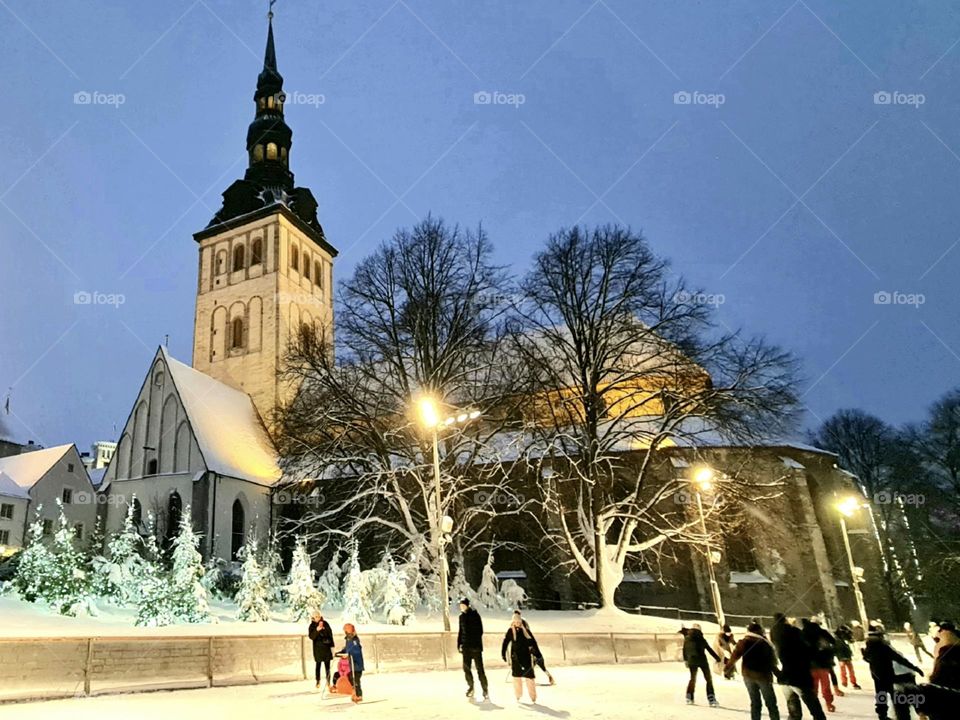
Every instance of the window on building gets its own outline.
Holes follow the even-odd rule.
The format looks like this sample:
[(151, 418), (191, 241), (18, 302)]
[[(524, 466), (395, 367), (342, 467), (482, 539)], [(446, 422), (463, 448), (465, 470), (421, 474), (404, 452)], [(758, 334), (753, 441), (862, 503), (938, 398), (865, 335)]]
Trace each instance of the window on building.
[(288, 161), (287, 148), (282, 146), (280, 149), (280, 158), (284, 165), (287, 165)]
[(740, 527), (725, 536), (724, 540), (729, 570), (737, 572), (751, 572), (757, 570), (757, 564), (754, 552), (753, 544), (747, 536), (745, 528)]
[(258, 162), (263, 160), (264, 154), (264, 145), (259, 144), (254, 146), (252, 154), (253, 160), (254, 162)]
[(44, 536), (48, 536), (52, 535), (53, 531), (53, 520), (48, 518), (44, 518), (42, 524), (42, 533)]
[(156, 475), (158, 471), (158, 459), (149, 459), (147, 466), (147, 475)]
[(316, 261), (314, 265), (314, 282), (317, 287), (322, 289), (323, 285), (322, 274), (322, 267), (320, 262)]
[(251, 255), (250, 262), (251, 266), (261, 264), (262, 260), (262, 241), (259, 237), (253, 240), (251, 247)]
[(81, 541), (83, 538), (84, 527), (83, 523), (76, 523), (74, 527), (76, 539)]
[(224, 270), (225, 256), (225, 252), (221, 251), (217, 253), (216, 260), (216, 274), (218, 275), (223, 274)]
[(310, 260), (308, 256), (304, 253), (303, 262), (303, 275), (308, 281), (310, 278)]
[(233, 271), (236, 272), (244, 269), (245, 255), (245, 247), (241, 244), (234, 249), (233, 260)]
[(299, 255), (298, 250), (296, 246), (291, 246), (290, 267), (295, 270), (299, 270)]
[(0, 519), (13, 519), (14, 508), (13, 504), (5, 504), (0, 504)]
[(243, 348), (243, 319), (239, 317), (232, 320), (232, 348)]
[(267, 143), (266, 152), (266, 156), (267, 160), (278, 160), (278, 147), (276, 143), (271, 142)]
[(168, 503), (166, 525), (166, 530), (164, 540), (165, 549), (171, 548), (173, 542), (180, 532), (180, 528), (183, 512), (182, 501), (178, 492), (174, 491), (169, 496)]
[(72, 489), (68, 488), (63, 488), (61, 500), (64, 505), (71, 504), (72, 500)]
[(5, 545), (9, 544), (10, 536), (10, 530), (0, 530), (0, 545)]
[(236, 561), (240, 550), (243, 546), (245, 537), (245, 513), (242, 505), (239, 499), (236, 499), (233, 505), (232, 512), (232, 527), (231, 558)]
[(67, 466), (68, 472), (73, 473), (74, 471), (74, 464), (69, 462)]

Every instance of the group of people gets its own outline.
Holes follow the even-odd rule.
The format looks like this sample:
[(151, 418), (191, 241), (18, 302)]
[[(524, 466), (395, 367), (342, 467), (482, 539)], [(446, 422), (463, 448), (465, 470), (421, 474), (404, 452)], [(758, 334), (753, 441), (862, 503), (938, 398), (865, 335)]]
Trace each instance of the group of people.
[[(331, 693), (348, 694), (355, 703), (363, 702), (361, 679), (364, 671), (363, 650), (354, 624), (344, 624), (344, 646), (334, 654), (335, 643), (332, 628), (319, 612), (314, 612), (308, 627), (308, 636), (313, 642), (316, 688), (325, 688)], [(523, 698), (524, 686), (531, 702), (536, 703), (537, 693), (534, 668), (539, 666), (551, 686), (555, 682), (551, 673), (547, 670), (542, 652), (527, 622), (518, 609), (514, 613), (501, 645), (501, 658), (510, 665), (515, 697), (518, 702)], [(471, 699), (475, 696), (474, 667), (479, 681), (484, 701), (489, 700), (489, 686), (483, 662), (483, 623), (480, 614), (472, 607), (468, 597), (460, 601), (460, 613), (457, 647), (462, 657), (463, 669), (467, 684), (466, 696)], [(338, 667), (331, 677), (331, 666), (334, 656), (339, 658)]]
[(703, 674), (709, 705), (718, 706), (707, 654), (714, 658), (718, 672), (732, 679), (737, 662), (750, 699), (752, 720), (760, 720), (764, 705), (771, 720), (781, 720), (774, 682), (779, 682), (785, 699), (790, 720), (801, 720), (804, 705), (814, 720), (825, 720), (824, 704), (828, 713), (836, 711), (835, 698), (845, 695), (841, 687), (860, 689), (853, 664), (854, 649), (862, 644), (861, 653), (869, 667), (874, 686), (876, 714), (880, 720), (887, 720), (889, 707), (893, 708), (896, 720), (909, 720), (911, 707), (932, 720), (943, 720), (956, 717), (960, 703), (960, 637), (953, 623), (943, 622), (936, 626), (936, 649), (931, 654), (920, 637), (907, 622), (904, 628), (920, 663), (922, 652), (933, 658), (934, 666), (926, 684), (916, 685), (916, 676), (922, 676), (924, 671), (892, 647), (881, 623), (873, 622), (865, 634), (859, 622), (841, 626), (832, 634), (815, 619), (804, 619), (798, 624), (778, 612), (768, 637), (759, 621), (750, 622), (745, 635), (736, 642), (729, 626), (724, 625), (713, 647), (707, 642), (699, 625), (681, 629), (684, 636), (683, 659), (690, 673), (686, 691), (687, 704), (693, 704), (698, 672)]

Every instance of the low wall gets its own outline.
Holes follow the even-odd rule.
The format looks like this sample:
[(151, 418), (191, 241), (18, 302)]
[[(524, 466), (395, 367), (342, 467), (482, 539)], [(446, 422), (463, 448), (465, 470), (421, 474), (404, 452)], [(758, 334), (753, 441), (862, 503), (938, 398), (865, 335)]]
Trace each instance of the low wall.
[[(113, 637), (0, 639), (0, 702), (34, 699), (45, 699), (161, 689), (181, 689), (298, 680), (313, 676), (312, 643), (303, 636), (243, 636), (157, 637)], [(681, 636), (646, 634), (568, 634), (544, 633), (537, 638), (548, 667), (597, 663), (635, 663), (678, 660)], [(362, 636), (367, 672), (456, 669), (461, 666), (454, 633), (398, 633)], [(486, 636), (487, 666), (492, 666), (500, 662), (501, 636), (491, 633)]]

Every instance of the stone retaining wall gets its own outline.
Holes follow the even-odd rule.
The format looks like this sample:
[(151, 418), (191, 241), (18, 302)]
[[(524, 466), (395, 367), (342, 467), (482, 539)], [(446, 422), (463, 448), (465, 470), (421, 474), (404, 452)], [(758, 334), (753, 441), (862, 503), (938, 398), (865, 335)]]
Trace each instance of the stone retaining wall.
[[(194, 688), (307, 679), (313, 675), (312, 643), (300, 636), (141, 637), (44, 638), (0, 639), (0, 702), (104, 694), (145, 690)], [(548, 667), (597, 663), (609, 664), (672, 661), (679, 659), (680, 635), (630, 634), (567, 634), (545, 633), (537, 637)], [(456, 669), (461, 666), (454, 633), (398, 633), (362, 636), (367, 672)], [(486, 643), (487, 666), (494, 667), (500, 663), (501, 635), (488, 633)]]

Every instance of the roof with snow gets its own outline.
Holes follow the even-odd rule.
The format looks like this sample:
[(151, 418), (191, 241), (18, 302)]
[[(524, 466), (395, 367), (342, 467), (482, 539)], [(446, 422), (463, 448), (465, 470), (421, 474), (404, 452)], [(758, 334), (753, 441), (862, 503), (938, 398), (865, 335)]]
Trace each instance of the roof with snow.
[(74, 444), (66, 444), (50, 448), (32, 451), (7, 457), (0, 458), (0, 473), (7, 475), (21, 490), (29, 490), (72, 448)]
[(0, 496), (25, 499), (29, 499), (29, 495), (28, 491), (22, 488), (8, 475), (4, 472), (0, 471)]
[(223, 383), (173, 358), (162, 346), (161, 351), (191, 426), (205, 464), (208, 470), (219, 474), (264, 484), (273, 484), (281, 477), (276, 452), (250, 396)]

